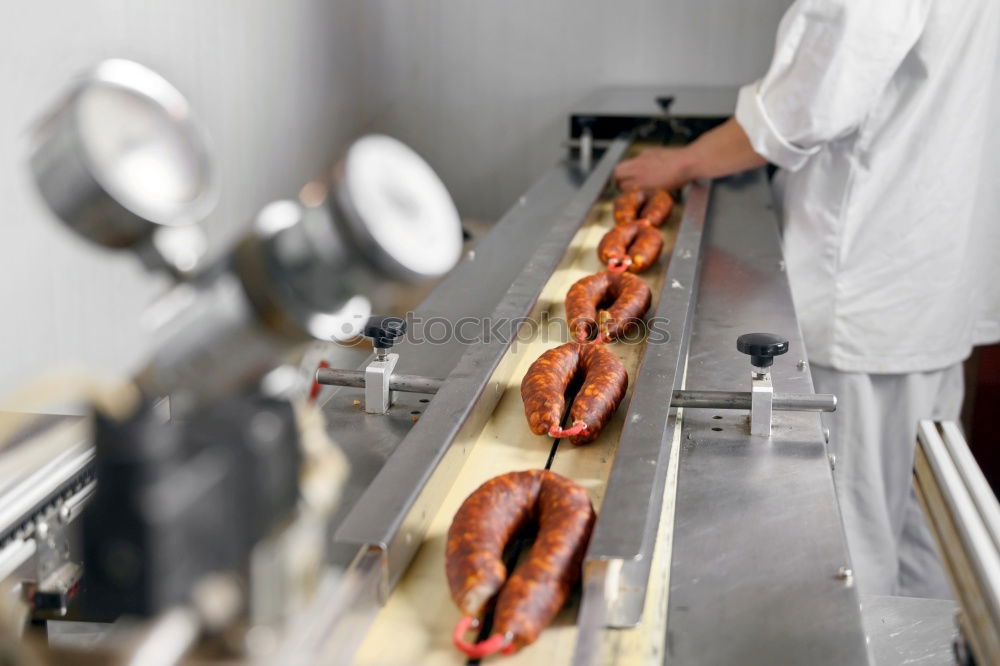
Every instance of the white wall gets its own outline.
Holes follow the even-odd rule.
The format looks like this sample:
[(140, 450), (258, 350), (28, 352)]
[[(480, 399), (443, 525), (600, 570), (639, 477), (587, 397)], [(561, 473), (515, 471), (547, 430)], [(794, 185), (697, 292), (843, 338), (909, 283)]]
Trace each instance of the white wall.
[(777, 22), (786, 0), (289, 0), (38, 0), (8, 4), (0, 28), (0, 363), (0, 394), (40, 371), (75, 361), (119, 373), (133, 366), (146, 350), (138, 322), (140, 311), (159, 289), (130, 258), (94, 249), (66, 233), (38, 201), (25, 168), (26, 129), (74, 73), (108, 56), (133, 58), (161, 72), (189, 97), (214, 139), (224, 181), (220, 205), (207, 227), (216, 249), (234, 236), (263, 202), (292, 194), (362, 130), (373, 129), (395, 134), (422, 152), (442, 175), (465, 215), (495, 220), (560, 153), (568, 107), (595, 87), (612, 84), (676, 82), (734, 84), (754, 78), (766, 66)]
[(559, 142), (566, 138), (567, 110), (592, 90), (605, 85), (674, 83), (738, 85), (762, 75), (768, 63), (778, 22), (789, 0), (414, 0), (368, 0), (364, 15), (372, 33), (366, 38), (367, 78), (378, 84), (370, 100), (374, 128), (391, 131), (422, 153), (442, 174), (464, 214), (489, 219), (497, 218), (559, 154)]

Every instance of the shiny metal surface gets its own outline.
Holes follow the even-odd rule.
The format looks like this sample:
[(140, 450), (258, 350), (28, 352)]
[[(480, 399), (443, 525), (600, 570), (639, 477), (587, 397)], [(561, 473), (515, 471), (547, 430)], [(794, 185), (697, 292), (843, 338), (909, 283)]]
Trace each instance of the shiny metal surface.
[[(581, 604), (581, 616), (602, 619), (600, 626), (627, 627), (636, 625), (640, 621), (649, 580), (651, 561), (664, 497), (667, 468), (677, 423), (672, 409), (664, 401), (664, 387), (678, 388), (682, 385), (701, 262), (704, 220), (708, 209), (711, 185), (696, 182), (686, 190), (684, 214), (663, 288), (659, 296), (654, 317), (668, 320), (668, 337), (664, 343), (649, 343), (634, 382), (633, 392), (600, 511), (584, 563), (585, 592)], [(586, 664), (593, 655), (582, 637), (573, 654), (577, 664)], [(597, 627), (587, 627), (580, 635), (595, 631)]]
[(773, 411), (772, 406), (774, 393), (774, 389), (769, 372), (754, 373), (751, 379), (751, 402), (750, 431), (751, 435), (766, 437), (770, 437)]
[(46, 433), (38, 433), (38, 441), (32, 440), (23, 450), (15, 449), (0, 457), (0, 532), (0, 545), (4, 544), (23, 528), (30, 536), (30, 527), (33, 523), (33, 516), (50, 510), (65, 500), (74, 500), (74, 508), (81, 498), (74, 499), (75, 495), (88, 496), (92, 476), (93, 448), (89, 441), (89, 433), (80, 417), (66, 417), (55, 423), (54, 428), (74, 428), (55, 438), (42, 439)]
[(245, 235), (235, 253), (234, 266), (260, 318), (286, 336), (327, 341), (347, 341), (357, 336), (371, 312), (370, 294), (377, 292), (389, 278), (376, 266), (366, 262), (349, 237), (339, 229), (332, 212), (315, 193), (318, 200), (311, 207), (292, 200), (274, 201), (264, 206), (255, 217), (251, 232)]
[(365, 393), (364, 408), (366, 413), (373, 414), (384, 414), (388, 411), (393, 396), (389, 379), (399, 359), (398, 354), (387, 353), (389, 354), (381, 354), (365, 368), (365, 380), (364, 385)]
[(979, 663), (996, 663), (1000, 658), (1000, 553), (994, 532), (997, 510), (997, 502), (973, 458), (958, 426), (921, 421), (918, 426), (916, 454), (914, 464), (914, 488), (924, 508), (931, 529), (938, 543), (944, 565), (961, 606), (961, 630)]
[(939, 424), (942, 441), (972, 499), (981, 520), (995, 547), (1000, 549), (1000, 504), (971, 451), (959, 425), (955, 422), (947, 421)]
[(158, 74), (134, 62), (117, 59), (102, 62), (90, 72), (78, 78), (36, 130), (31, 167), (43, 198), (56, 215), (84, 238), (109, 247), (128, 247), (147, 239), (161, 226), (181, 226), (201, 219), (214, 207), (218, 188), (204, 136), (182, 94)]
[[(393, 373), (388, 380), (390, 389), (397, 391), (427, 394), (431, 395), (437, 393), (443, 384), (443, 379)], [(364, 388), (365, 384), (365, 372), (361, 370), (348, 370), (328, 368), (319, 368), (316, 373), (316, 382), (322, 385)]]
[[(751, 410), (751, 396), (749, 392), (733, 391), (716, 391), (682, 390), (674, 392), (670, 403), (672, 407), (684, 407), (694, 409), (728, 409)], [(829, 394), (799, 394), (773, 393), (772, 408), (777, 411), (806, 411), (831, 412), (836, 410), (836, 396)]]
[(458, 212), (444, 184), (427, 163), (408, 146), (389, 136), (373, 134), (362, 137), (352, 144), (335, 170), (335, 196), (330, 199), (338, 224), (368, 261), (396, 279), (410, 280), (436, 278), (450, 270), (459, 259), (462, 247), (461, 223)]
[(868, 638), (874, 666), (902, 666), (908, 664), (918, 664), (922, 666), (936, 666), (955, 665), (956, 661), (953, 643), (958, 635), (955, 616), (959, 606), (953, 600), (861, 595), (861, 609), (864, 628)]
[[(665, 662), (675, 664), (864, 664), (869, 662), (857, 596), (850, 579), (836, 575), (849, 561), (819, 416), (804, 412), (777, 412), (770, 438), (747, 436), (745, 416), (731, 411), (685, 410), (678, 473)], [(803, 346), (782, 261), (776, 219), (763, 169), (715, 182), (706, 227), (706, 246), (687, 368), (686, 385), (707, 390), (732, 390), (746, 385), (746, 359), (733, 348), (739, 334), (757, 330), (770, 330), (788, 339), (802, 359)], [(805, 366), (800, 371), (791, 356), (777, 357), (771, 373), (775, 386), (791, 393), (812, 393), (811, 377)]]
[(460, 470), (466, 454), (463, 444), (466, 433), (478, 433), (499, 398), (513, 363), (501, 364), (515, 335), (531, 313), (544, 286), (561, 261), (571, 240), (583, 222), (589, 209), (605, 187), (612, 170), (629, 145), (626, 141), (619, 141), (607, 151), (579, 189), (559, 213), (548, 220), (547, 234), (537, 246), (531, 260), (514, 280), (489, 319), (495, 322), (509, 322), (507, 329), (511, 335), (494, 337), (471, 348), (448, 375), (446, 382), (402, 443), (391, 456), (336, 532), (335, 537), (338, 542), (366, 548), (379, 548), (387, 552), (387, 579), (389, 589), (393, 586), (420, 544), (428, 522)]

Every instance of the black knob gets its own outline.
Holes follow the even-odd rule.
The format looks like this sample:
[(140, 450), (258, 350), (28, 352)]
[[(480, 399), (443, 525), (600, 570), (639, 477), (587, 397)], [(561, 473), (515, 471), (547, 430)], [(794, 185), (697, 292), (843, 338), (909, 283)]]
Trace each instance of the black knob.
[(782, 355), (788, 351), (789, 345), (788, 340), (777, 335), (769, 333), (750, 333), (739, 336), (737, 340), (737, 350), (751, 356), (751, 361), (754, 366), (764, 368), (772, 365), (774, 356)]
[(382, 315), (374, 315), (369, 318), (363, 330), (364, 336), (372, 339), (375, 349), (387, 349), (392, 347), (399, 338), (403, 336), (406, 330), (406, 323), (404, 319), (397, 317)]

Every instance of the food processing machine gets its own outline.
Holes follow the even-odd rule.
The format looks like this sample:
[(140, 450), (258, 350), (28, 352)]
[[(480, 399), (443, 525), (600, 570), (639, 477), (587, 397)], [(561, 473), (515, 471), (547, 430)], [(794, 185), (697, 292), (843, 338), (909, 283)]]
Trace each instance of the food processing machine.
[[(83, 197), (63, 205), (58, 193), (86, 191), (87, 179), (47, 178), (36, 156), (36, 173), (54, 211), (97, 242), (132, 246), (148, 267), (169, 272), (201, 308), (165, 310), (174, 330), (136, 382), (147, 406), (140, 421), (108, 416), (27, 426), (5, 456), (51, 446), (1, 490), (32, 496), (1, 516), (0, 573), (10, 615), (48, 629), (60, 664), (101, 651), (101, 662), (170, 663), (240, 660), (288, 664), (466, 664), (450, 642), (457, 616), (444, 579), (444, 532), (463, 498), (487, 478), (516, 469), (550, 468), (585, 486), (599, 514), (585, 560), (581, 592), (534, 644), (503, 660), (510, 664), (765, 663), (864, 664), (876, 653), (952, 654), (954, 605), (858, 598), (845, 543), (820, 413), (836, 408), (833, 396), (815, 396), (781, 254), (778, 226), (764, 169), (686, 187), (665, 232), (673, 251), (644, 276), (655, 294), (645, 337), (615, 346), (631, 377), (625, 401), (598, 440), (583, 447), (529, 433), (518, 392), (521, 376), (538, 354), (569, 339), (561, 300), (574, 280), (602, 268), (593, 249), (609, 225), (613, 167), (641, 145), (688, 141), (728, 117), (735, 104), (735, 90), (679, 88), (601, 90), (570, 114), (567, 156), (548, 169), (412, 311), (373, 318), (370, 296), (402, 280), (443, 274), (457, 258), (438, 182), (396, 152), (380, 152), (371, 170), (390, 173), (400, 190), (383, 197), (409, 211), (422, 192), (433, 191), (431, 220), (391, 214), (363, 190), (332, 178), (321, 205), (290, 202), (267, 208), (227, 264), (204, 269), (189, 230), (163, 235), (153, 213), (120, 212), (113, 196), (90, 217), (73, 217)], [(298, 445), (308, 427), (292, 416), (304, 403), (317, 406), (327, 460), (318, 490), (304, 478), (309, 448)], [(137, 497), (143, 479), (166, 480), (152, 489), (174, 512), (122, 510), (129, 520), (105, 522)], [(375, 352), (357, 368), (335, 352), (333, 345), (361, 335), (371, 340)], [(55, 618), (83, 621), (94, 634), (90, 650), (56, 640), (66, 623)], [(250, 351), (239, 363), (217, 369), (215, 351), (240, 342)], [(216, 478), (202, 473), (247, 451), (260, 455)], [(289, 360), (288, 351), (308, 338), (324, 340), (319, 351)], [(98, 222), (110, 214), (118, 221), (115, 241)], [(201, 170), (200, 143), (182, 163)], [(208, 321), (193, 346), (188, 325)], [(220, 544), (210, 558), (193, 556), (209, 544)], [(211, 177), (197, 180), (211, 198)]]

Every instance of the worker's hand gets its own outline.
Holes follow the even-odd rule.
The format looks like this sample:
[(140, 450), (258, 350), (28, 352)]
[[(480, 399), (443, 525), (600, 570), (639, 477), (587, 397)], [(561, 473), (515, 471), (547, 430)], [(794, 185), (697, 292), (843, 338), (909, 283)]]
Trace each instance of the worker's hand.
[(636, 188), (646, 190), (661, 188), (669, 190), (678, 189), (693, 179), (688, 148), (649, 148), (644, 150), (635, 158), (623, 161), (616, 166), (614, 173), (620, 189)]

